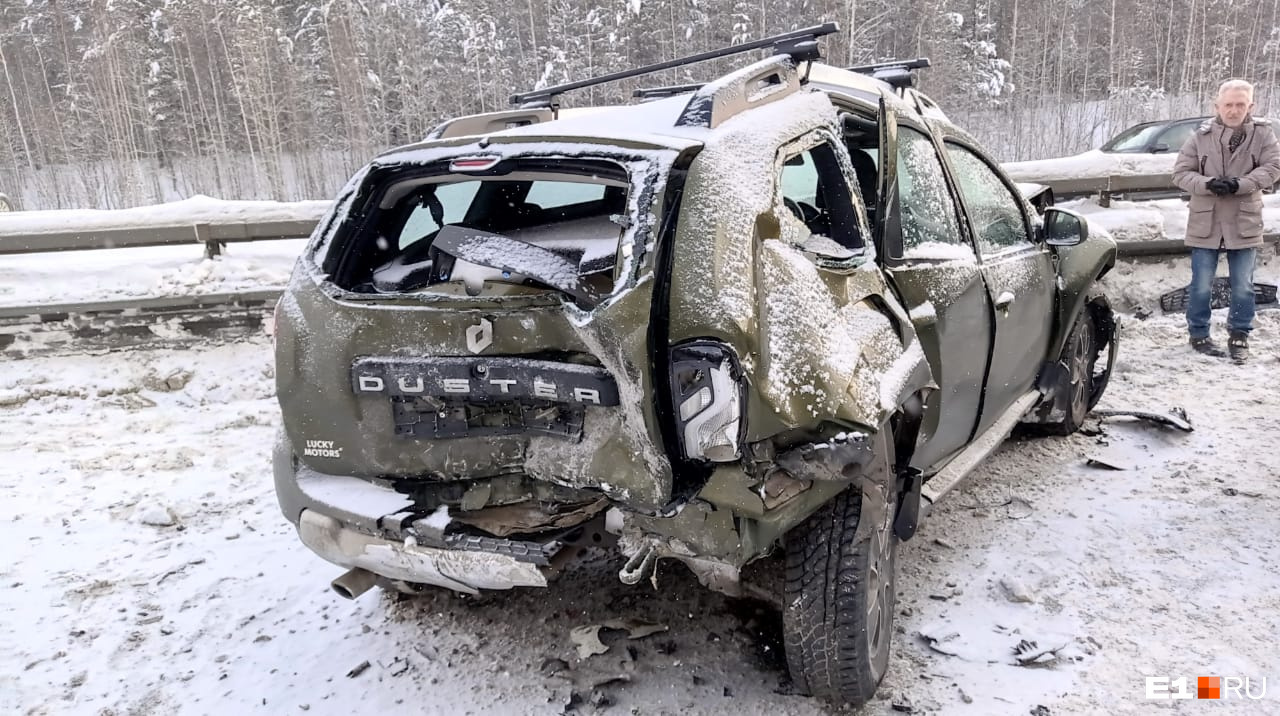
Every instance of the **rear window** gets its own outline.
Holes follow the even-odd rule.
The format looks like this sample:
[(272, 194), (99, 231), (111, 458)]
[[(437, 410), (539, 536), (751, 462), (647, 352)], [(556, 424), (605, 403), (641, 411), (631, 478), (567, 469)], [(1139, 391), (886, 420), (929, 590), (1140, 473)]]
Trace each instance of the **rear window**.
[(391, 174), (369, 199), (372, 205), (354, 235), (343, 242), (344, 259), (333, 280), (347, 290), (369, 293), (439, 292), (448, 294), (519, 293), (552, 288), (589, 303), (590, 297), (607, 294), (615, 283), (621, 240), (631, 222), (627, 219), (630, 184), (627, 170), (615, 162), (600, 160), (553, 161), (524, 159), (508, 160), (480, 175), (450, 173), (445, 166)]

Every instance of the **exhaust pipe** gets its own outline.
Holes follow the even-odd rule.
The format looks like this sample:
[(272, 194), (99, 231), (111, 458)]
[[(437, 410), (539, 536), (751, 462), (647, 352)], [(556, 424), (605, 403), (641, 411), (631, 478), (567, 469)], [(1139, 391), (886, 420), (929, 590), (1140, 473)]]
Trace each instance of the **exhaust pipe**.
[(356, 567), (351, 569), (331, 582), (331, 586), (334, 591), (344, 598), (354, 600), (366, 592), (375, 585), (377, 575), (361, 568)]

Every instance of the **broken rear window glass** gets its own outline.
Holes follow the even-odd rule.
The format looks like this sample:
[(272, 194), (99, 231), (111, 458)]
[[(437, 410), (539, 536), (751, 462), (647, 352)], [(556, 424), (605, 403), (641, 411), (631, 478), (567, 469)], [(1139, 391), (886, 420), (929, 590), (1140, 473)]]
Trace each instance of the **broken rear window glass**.
[(630, 178), (621, 164), (603, 160), (512, 159), (477, 175), (426, 171), (393, 173), (374, 194), (373, 206), (347, 250), (350, 257), (345, 288), (364, 293), (510, 294), (555, 289), (584, 305), (609, 292), (614, 284), (621, 239), (626, 232)]

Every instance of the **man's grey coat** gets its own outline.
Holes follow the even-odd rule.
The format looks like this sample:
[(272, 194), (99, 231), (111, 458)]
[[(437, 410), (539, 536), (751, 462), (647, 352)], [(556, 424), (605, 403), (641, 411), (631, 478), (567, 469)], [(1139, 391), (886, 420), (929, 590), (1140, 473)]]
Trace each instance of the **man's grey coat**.
[[(1189, 247), (1240, 249), (1261, 246), (1263, 233), (1262, 189), (1271, 187), (1280, 181), (1280, 145), (1268, 119), (1245, 119), (1246, 136), (1235, 152), (1230, 152), (1228, 143), (1233, 131), (1215, 118), (1202, 124), (1183, 145), (1174, 167), (1173, 180), (1176, 185), (1191, 194), (1185, 242)], [(1215, 177), (1238, 178), (1240, 186), (1234, 195), (1216, 196), (1207, 187), (1208, 181)]]

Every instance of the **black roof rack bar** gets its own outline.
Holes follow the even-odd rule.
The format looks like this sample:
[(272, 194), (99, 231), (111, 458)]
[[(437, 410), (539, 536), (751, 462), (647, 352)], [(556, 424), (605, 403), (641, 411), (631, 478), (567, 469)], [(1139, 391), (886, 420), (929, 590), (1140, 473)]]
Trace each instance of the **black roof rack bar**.
[(823, 24), (720, 49), (588, 79), (547, 88), (512, 95), (510, 101), (513, 106), (539, 100), (546, 101), (566, 92), (700, 62), (769, 47), (796, 40), (813, 39), (838, 32), (838, 23), (830, 22)]
[(932, 67), (928, 58), (918, 58), (910, 60), (897, 60), (865, 65), (856, 66), (847, 68), (848, 71), (865, 74), (873, 74), (880, 70), (895, 69), (912, 70)]
[(667, 97), (690, 92), (695, 91), (703, 87), (705, 83), (692, 83), (688, 84), (684, 84), (656, 87), (635, 89), (631, 95), (636, 98), (654, 98)]

